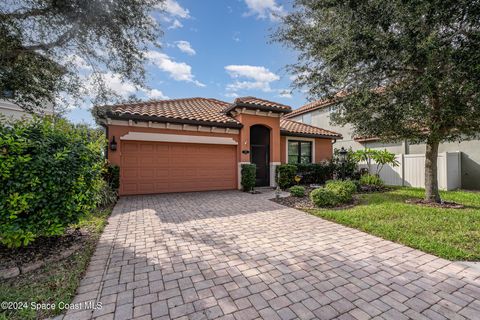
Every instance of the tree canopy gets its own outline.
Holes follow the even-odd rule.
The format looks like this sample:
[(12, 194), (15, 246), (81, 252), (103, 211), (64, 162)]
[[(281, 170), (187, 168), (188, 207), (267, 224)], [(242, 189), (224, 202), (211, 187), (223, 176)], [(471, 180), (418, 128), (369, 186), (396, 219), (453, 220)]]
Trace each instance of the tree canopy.
[[(89, 95), (95, 103), (101, 103), (112, 97), (113, 92), (105, 85), (105, 74), (114, 75), (123, 80), (127, 80), (140, 87), (144, 86), (144, 51), (151, 46), (158, 46), (157, 39), (161, 32), (155, 20), (151, 15), (153, 10), (159, 9), (164, 0), (66, 0), (62, 1), (42, 0), (5, 0), (0, 5), (0, 95), (28, 110), (41, 109), (45, 104), (69, 101)], [(87, 69), (88, 77), (84, 76)]]
[(293, 12), (282, 18), (282, 24), (273, 35), (273, 39), (300, 52), (298, 61), (287, 68), (296, 75), (295, 87), (306, 87), (312, 98), (326, 97), (341, 93), (341, 102), (332, 117), (333, 122), (341, 125), (351, 123), (358, 136), (376, 136), (386, 141), (398, 141), (406, 138), (413, 142), (426, 142), (426, 178), (427, 200), (440, 201), (436, 173), (436, 163), (439, 142), (465, 139), (477, 135), (480, 131), (480, 0), (427, 0), (409, 1), (393, 0), (389, 1), (375, 0), (295, 0)]

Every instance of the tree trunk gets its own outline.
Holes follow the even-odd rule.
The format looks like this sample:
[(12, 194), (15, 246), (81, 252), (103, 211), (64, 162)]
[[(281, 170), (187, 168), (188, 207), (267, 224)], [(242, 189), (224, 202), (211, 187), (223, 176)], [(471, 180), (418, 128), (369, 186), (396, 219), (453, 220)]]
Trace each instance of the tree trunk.
[(437, 165), (438, 152), (439, 142), (435, 140), (428, 139), (426, 145), (425, 168), (425, 201), (440, 203), (441, 201), (439, 192), (438, 188)]

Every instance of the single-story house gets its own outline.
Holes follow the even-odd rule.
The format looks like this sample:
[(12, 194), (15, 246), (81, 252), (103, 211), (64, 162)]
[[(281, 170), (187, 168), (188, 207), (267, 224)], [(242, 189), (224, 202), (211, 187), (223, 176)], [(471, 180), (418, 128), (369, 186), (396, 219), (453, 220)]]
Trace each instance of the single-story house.
[(98, 120), (106, 129), (109, 144), (108, 158), (111, 163), (120, 166), (120, 195), (235, 189), (240, 188), (240, 174), (241, 164), (253, 163), (257, 166), (256, 186), (275, 186), (275, 167), (282, 163), (315, 163), (332, 157), (332, 143), (337, 139), (342, 139), (341, 135), (335, 132), (283, 118), (284, 115), (291, 112), (291, 107), (282, 104), (253, 97), (242, 97), (231, 103), (209, 98), (194, 98), (154, 101), (94, 107), (94, 113)]

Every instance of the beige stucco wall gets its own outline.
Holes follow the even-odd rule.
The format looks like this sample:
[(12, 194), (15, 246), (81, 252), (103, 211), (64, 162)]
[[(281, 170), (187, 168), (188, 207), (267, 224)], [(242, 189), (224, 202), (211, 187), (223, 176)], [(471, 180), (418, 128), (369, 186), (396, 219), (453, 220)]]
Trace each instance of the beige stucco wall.
[[(336, 142), (333, 146), (335, 148), (345, 147), (347, 149), (351, 147), (353, 151), (363, 148), (386, 149), (395, 154), (425, 154), (425, 144), (410, 144), (407, 142), (392, 143), (372, 142), (359, 143), (353, 140), (353, 132), (352, 127), (348, 125), (343, 127), (330, 124), (330, 114), (332, 111), (329, 107), (311, 112), (312, 116), (312, 125), (343, 134), (343, 139)], [(479, 139), (460, 142), (442, 143), (439, 148), (439, 152), (459, 151), (462, 152), (461, 161), (462, 188), (469, 189), (480, 190), (480, 137)], [(303, 122), (302, 115), (293, 118), (291, 119), (296, 121)]]
[[(15, 104), (5, 100), (0, 99), (0, 115), (4, 116), (8, 120), (12, 119), (15, 120), (23, 119), (27, 119), (31, 118), (31, 115)], [(49, 115), (53, 114), (53, 108), (50, 104), (44, 111), (46, 112), (44, 113)]]

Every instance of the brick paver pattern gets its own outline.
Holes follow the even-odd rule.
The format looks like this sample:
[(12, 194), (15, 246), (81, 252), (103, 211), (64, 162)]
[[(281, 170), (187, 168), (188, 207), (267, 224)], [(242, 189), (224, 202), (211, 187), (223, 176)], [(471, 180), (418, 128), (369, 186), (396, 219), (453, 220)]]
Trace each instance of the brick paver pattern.
[(122, 197), (115, 208), (73, 302), (93, 301), (102, 303), (103, 307), (94, 311), (82, 309), (69, 311), (64, 319), (229, 319), (244, 320), (261, 318), (266, 319), (460, 319), (480, 319), (480, 273), (463, 265), (445, 260), (429, 254), (324, 220), (294, 209), (285, 207), (268, 200), (274, 193), (254, 195), (233, 191)]

